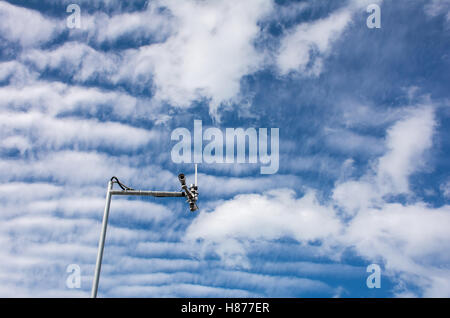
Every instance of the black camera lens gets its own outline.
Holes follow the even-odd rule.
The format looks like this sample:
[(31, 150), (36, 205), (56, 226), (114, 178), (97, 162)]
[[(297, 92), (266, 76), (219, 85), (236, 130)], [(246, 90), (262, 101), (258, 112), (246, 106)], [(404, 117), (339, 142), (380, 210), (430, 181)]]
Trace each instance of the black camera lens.
[(186, 182), (185, 175), (181, 173), (181, 174), (178, 175), (179, 180), (183, 186), (184, 184), (185, 186), (185, 180)]

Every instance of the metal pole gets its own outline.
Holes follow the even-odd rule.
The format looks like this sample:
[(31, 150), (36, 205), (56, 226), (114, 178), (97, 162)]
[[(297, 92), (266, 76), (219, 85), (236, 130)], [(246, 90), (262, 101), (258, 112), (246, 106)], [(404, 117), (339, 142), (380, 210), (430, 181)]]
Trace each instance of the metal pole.
[(110, 193), (112, 195), (117, 195), (128, 196), (126, 195), (135, 196), (144, 196), (163, 197), (184, 197), (186, 193), (182, 192), (178, 192), (160, 191), (155, 191), (135, 190), (111, 190)]
[(104, 212), (102, 224), (102, 229), (100, 238), (99, 242), (97, 258), (94, 278), (91, 295), (92, 298), (96, 298), (97, 296), (98, 287), (100, 275), (101, 267), (102, 260), (104, 247), (106, 234), (108, 218), (109, 214), (111, 199), (111, 191), (113, 186), (113, 182), (109, 180)]
[(195, 172), (194, 185), (197, 186), (198, 185), (197, 182), (197, 164), (195, 164)]
[[(127, 195), (142, 196), (165, 197), (183, 197), (187, 196), (191, 211), (194, 211), (198, 209), (195, 203), (197, 199), (197, 189), (195, 186), (193, 194), (187, 187), (185, 183), (185, 177), (181, 173), (178, 177), (182, 185), (184, 192), (156, 191), (150, 191), (134, 190), (122, 185), (116, 177), (114, 177), (109, 181), (108, 186), (106, 200), (102, 224), (102, 229), (98, 247), (98, 251), (96, 263), (95, 272), (91, 294), (91, 298), (96, 298), (98, 289), (102, 261), (105, 242), (111, 199), (113, 195)], [(122, 187), (122, 191), (113, 190), (113, 179)], [(197, 178), (195, 178), (195, 183), (197, 182)]]

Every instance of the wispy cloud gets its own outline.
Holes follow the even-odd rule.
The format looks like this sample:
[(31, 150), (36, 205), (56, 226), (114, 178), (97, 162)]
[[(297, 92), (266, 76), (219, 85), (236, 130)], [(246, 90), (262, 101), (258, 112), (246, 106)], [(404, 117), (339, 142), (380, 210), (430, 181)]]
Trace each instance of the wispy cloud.
[[(107, 181), (114, 175), (137, 189), (178, 190), (177, 173), (184, 172), (192, 179), (192, 167), (175, 165), (170, 159), (170, 131), (176, 127), (189, 127), (195, 117), (220, 127), (280, 127), (280, 171), (274, 176), (260, 176), (255, 167), (246, 164), (200, 165), (200, 214), (189, 214), (183, 200), (113, 198), (100, 289), (100, 296), (158, 296), (277, 297), (365, 295), (365, 274), (365, 262), (379, 262), (393, 288), (382, 289), (382, 296), (449, 296), (448, 276), (449, 218), (446, 138), (447, 122), (440, 109), (445, 89), (445, 54), (436, 46), (442, 39), (431, 27), (446, 12), (446, 1), (409, 5), (382, 3), (383, 29), (366, 31), (366, 6), (376, 0), (279, 4), (269, 0), (235, 1), (154, 1), (80, 0), (82, 29), (67, 29), (65, 8), (72, 1), (30, 0), (20, 6), (4, 1), (0, 3), (0, 205), (0, 296), (87, 297), (91, 285)], [(79, 264), (82, 272), (82, 289), (70, 289), (65, 286), (68, 264)], [(427, 50), (412, 50), (409, 45), (422, 41), (434, 47), (436, 55), (426, 55)], [(417, 27), (411, 40), (401, 17), (412, 23), (428, 22), (427, 27)], [(417, 188), (432, 188), (436, 201), (425, 200)], [(412, 21), (417, 9), (428, 14), (427, 21)], [(389, 40), (381, 50), (379, 39)], [(431, 60), (423, 71), (421, 61)]]
[(61, 32), (64, 25), (41, 15), (39, 12), (12, 5), (7, 2), (2, 2), (0, 5), (0, 29), (1, 35), (9, 41), (19, 43), (21, 46), (26, 47), (36, 46), (48, 42)]

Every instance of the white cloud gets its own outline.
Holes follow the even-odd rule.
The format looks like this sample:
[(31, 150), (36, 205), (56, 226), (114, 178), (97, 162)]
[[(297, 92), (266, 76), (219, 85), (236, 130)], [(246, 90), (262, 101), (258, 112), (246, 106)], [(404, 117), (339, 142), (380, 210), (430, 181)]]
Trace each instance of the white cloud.
[(422, 296), (429, 297), (448, 297), (450, 290), (450, 270), (441, 264), (448, 264), (450, 260), (447, 252), (450, 247), (450, 237), (448, 231), (450, 224), (450, 207), (446, 206), (436, 209), (428, 207), (424, 204), (419, 203), (414, 205), (386, 204), (380, 207), (360, 211), (350, 224), (345, 237), (343, 243), (354, 247), (360, 255), (372, 260), (384, 262), (387, 274), (391, 273), (410, 284), (422, 287)]
[[(426, 151), (431, 148), (435, 125), (433, 107), (420, 106), (420, 107), (410, 110), (404, 118), (397, 121), (392, 127), (388, 129), (385, 143), (387, 150), (374, 164), (374, 167), (364, 176), (359, 180), (348, 181), (337, 184), (333, 192), (333, 198), (345, 211), (351, 215), (362, 209), (381, 203), (383, 195), (409, 194), (409, 177), (414, 173), (424, 167), (426, 158)], [(359, 193), (355, 198), (354, 193)]]
[[(288, 30), (282, 39), (277, 54), (276, 52), (275, 62), (280, 75), (287, 75), (292, 72), (296, 72), (308, 76), (318, 76), (322, 72), (324, 59), (331, 53), (333, 43), (340, 37), (351, 22), (354, 14), (364, 9), (370, 4), (374, 3), (381, 4), (383, 0), (351, 0), (343, 7), (331, 13), (327, 17), (307, 22), (303, 22)], [(293, 6), (293, 12), (305, 9), (303, 6)]]
[(352, 181), (348, 181), (337, 185), (333, 190), (333, 200), (338, 204), (341, 209), (343, 209), (345, 214), (353, 216), (361, 210), (366, 208), (377, 204), (380, 196), (376, 195), (376, 189), (374, 184), (370, 182), (364, 180)]
[[(58, 70), (78, 83), (96, 80), (112, 84), (130, 83), (137, 89), (152, 88), (155, 92), (155, 100), (166, 101), (176, 107), (190, 107), (195, 100), (209, 99), (211, 114), (216, 115), (219, 106), (233, 100), (239, 96), (241, 78), (273, 63), (269, 53), (255, 49), (254, 41), (262, 36), (259, 24), (278, 8), (271, 0), (227, 1), (202, 2), (191, 0), (181, 3), (171, 0), (159, 0), (149, 4), (144, 11), (120, 13), (120, 4), (114, 1), (101, 3), (109, 8), (119, 8), (109, 16), (105, 14), (83, 15), (83, 30), (70, 30), (70, 41), (57, 48), (44, 51), (37, 49), (24, 51), (20, 59), (31, 64), (40, 72), (47, 70)], [(292, 71), (298, 71), (308, 75), (317, 75), (321, 72), (323, 60), (330, 52), (332, 42), (339, 37), (350, 22), (354, 11), (362, 7), (362, 3), (356, 1), (322, 19), (303, 23), (291, 29), (282, 40), (275, 63), (283, 76)], [(114, 53), (105, 53), (81, 43), (86, 36), (89, 43), (99, 45), (105, 42), (113, 42), (125, 36), (140, 43), (144, 40), (152, 39), (153, 43), (129, 49), (119, 50)], [(44, 18), (36, 11), (6, 4), (7, 10), (39, 17), (29, 21), (42, 19), (44, 26), (64, 25), (65, 20), (55, 21)], [(291, 14), (303, 11), (307, 5), (294, 5), (286, 7), (282, 6), (277, 15), (279, 19), (290, 19)], [(39, 34), (50, 34), (39, 29)], [(31, 42), (24, 38), (23, 42)]]
[(121, 61), (120, 56), (114, 53), (106, 53), (98, 51), (85, 44), (73, 41), (74, 42), (67, 42), (57, 48), (48, 50), (32, 49), (25, 52), (21, 55), (21, 60), (34, 66), (41, 72), (48, 70), (56, 70), (77, 82), (83, 83), (87, 81), (97, 79), (111, 81), (111, 77), (118, 72)]
[(89, 88), (67, 85), (60, 82), (49, 82), (41, 81), (30, 83), (25, 86), (4, 86), (0, 88), (0, 109), (18, 111), (36, 111), (53, 115), (60, 115), (78, 111), (82, 111), (84, 115), (94, 115), (102, 109), (112, 110), (114, 114), (123, 118), (127, 118), (136, 113), (138, 110), (137, 99), (125, 93), (106, 91), (96, 88)]
[(239, 91), (239, 83), (241, 77), (257, 70), (262, 62), (262, 56), (255, 48), (252, 42), (258, 35), (260, 31), (257, 21), (272, 10), (272, 1), (259, 0), (243, 1), (219, 1), (209, 2), (187, 1), (183, 2), (168, 0), (159, 2), (168, 8), (173, 16), (174, 32), (165, 42), (142, 47), (136, 53), (131, 55), (127, 64), (125, 74), (134, 82), (140, 77), (151, 71), (153, 83), (157, 90), (157, 98), (168, 101), (172, 104), (178, 106), (189, 106), (192, 101), (203, 97), (211, 98), (212, 108), (213, 113), (218, 105), (234, 97)]
[(111, 54), (98, 51), (86, 45), (75, 41), (81, 34), (74, 32), (70, 33), (73, 41), (51, 50), (30, 50), (21, 55), (24, 61), (31, 62), (41, 71), (48, 69), (55, 69), (71, 75), (74, 81), (81, 83), (93, 79), (98, 79), (116, 84), (126, 82), (140, 88), (151, 87), (156, 90), (156, 99), (169, 102), (172, 106), (189, 107), (193, 101), (206, 98), (211, 100), (211, 112), (215, 112), (220, 104), (234, 98), (239, 93), (241, 77), (262, 68), (264, 55), (256, 50), (252, 42), (260, 35), (259, 21), (272, 11), (273, 3), (269, 0), (199, 2), (191, 0), (181, 3), (171, 0), (160, 0), (150, 4), (146, 11), (118, 14), (109, 17), (103, 14), (85, 17), (84, 29), (79, 31), (97, 44), (114, 41), (123, 36), (146, 39), (152, 38), (155, 43), (124, 50)]
[[(86, 31), (90, 40), (94, 40), (98, 44), (111, 43), (125, 36), (130, 40), (135, 41), (152, 39), (152, 42), (157, 42), (166, 38), (171, 32), (171, 19), (170, 15), (160, 12), (160, 8), (157, 1), (150, 2), (145, 10), (126, 13), (120, 13), (109, 16), (103, 13), (97, 13), (93, 15), (84, 15), (82, 18), (82, 29)], [(70, 35), (74, 38), (78, 36), (77, 30)]]
[[(338, 176), (340, 172), (340, 161), (330, 156), (324, 155), (318, 155), (296, 156), (290, 155), (289, 157), (281, 154), (282, 161), (280, 164), (280, 168), (291, 172), (304, 172), (306, 171), (311, 172), (315, 172), (332, 176)], [(283, 183), (285, 187), (292, 187), (284, 183)]]
[[(82, 83), (92, 80), (98, 80), (116, 84), (130, 81), (137, 88), (151, 87), (156, 90), (156, 99), (167, 101), (174, 106), (189, 107), (193, 101), (206, 98), (211, 100), (211, 112), (215, 113), (219, 105), (232, 99), (238, 95), (242, 76), (252, 73), (263, 65), (263, 54), (254, 47), (253, 42), (260, 34), (259, 21), (272, 11), (273, 3), (269, 0), (199, 2), (191, 0), (181, 3), (170, 0), (162, 0), (151, 3), (143, 12), (118, 13), (108, 16), (104, 14), (82, 15), (82, 30), (71, 30), (69, 37), (73, 42), (68, 42), (57, 48), (44, 51), (37, 49), (24, 51), (20, 59), (31, 64), (41, 72), (47, 69), (56, 70), (70, 76), (75, 82)], [(8, 26), (13, 24), (4, 19), (2, 34), (22, 42), (28, 48), (51, 39), (57, 26), (65, 24), (64, 19), (57, 21), (44, 18), (36, 11), (5, 4), (6, 11), (10, 20), (21, 21), (30, 32), (9, 32)], [(115, 41), (122, 37), (156, 41), (161, 41), (133, 49), (128, 49), (111, 54), (98, 51), (84, 44), (76, 41), (84, 36), (97, 44)], [(40, 30), (35, 37), (32, 30)], [(10, 17), (12, 13), (17, 15), (14, 19)]]
[(384, 150), (384, 145), (380, 142), (379, 138), (369, 135), (364, 135), (353, 132), (351, 130), (326, 128), (325, 131), (325, 141), (330, 148), (348, 154), (363, 154), (370, 155), (374, 156), (382, 154)]
[(0, 4), (0, 34), (9, 41), (20, 43), (23, 47), (29, 47), (39, 45), (50, 40), (61, 31), (63, 24), (59, 21), (42, 16), (39, 12), (32, 10), (12, 5), (7, 2), (3, 1)]
[(172, 285), (154, 286), (121, 286), (113, 289), (108, 293), (113, 297), (132, 297), (138, 295), (141, 297), (163, 297), (167, 298), (178, 297), (183, 297), (186, 295), (191, 295), (191, 297), (255, 297), (255, 294), (245, 290), (241, 290), (224, 288), (207, 286), (203, 286), (195, 284), (170, 284)]
[(22, 64), (16, 61), (9, 61), (7, 62), (0, 63), (0, 81), (4, 81), (8, 80), (15, 85), (20, 86), (25, 84), (36, 79), (38, 75), (37, 72), (32, 71), (28, 68)]
[(186, 239), (191, 240), (201, 238), (208, 242), (220, 244), (216, 248), (225, 261), (230, 264), (249, 266), (242, 255), (246, 251), (238, 241), (243, 240), (255, 241), (260, 240), (272, 240), (290, 237), (300, 241), (326, 240), (331, 237), (338, 235), (342, 228), (342, 224), (333, 210), (323, 206), (315, 199), (315, 194), (311, 192), (299, 199), (295, 198), (293, 191), (280, 189), (270, 191), (262, 195), (252, 194), (237, 196), (233, 199), (222, 203), (212, 212), (202, 212), (189, 227), (186, 234)]
[(28, 175), (37, 178), (47, 178), (51, 177), (60, 182), (64, 182), (87, 184), (91, 184), (94, 182), (103, 182), (116, 173), (119, 175), (132, 175), (133, 168), (122, 166), (117, 162), (95, 152), (87, 153), (72, 151), (62, 151), (60, 152), (55, 152), (44, 155), (40, 160), (36, 158), (32, 160), (18, 159), (20, 160), (11, 160), (5, 159), (0, 161), (1, 172), (0, 175), (3, 180), (9, 180), (15, 178), (24, 180)]
[(4, 149), (10, 151), (14, 150), (18, 150), (22, 155), (28, 150), (32, 147), (28, 139), (22, 136), (5, 136), (0, 142), (0, 149)]
[[(165, 101), (175, 107), (190, 107), (193, 101), (207, 99), (210, 103), (210, 113), (216, 115), (219, 106), (233, 100), (239, 96), (241, 78), (275, 62), (281, 74), (285, 75), (292, 71), (300, 72), (306, 75), (318, 75), (322, 69), (323, 59), (331, 52), (331, 44), (340, 36), (352, 19), (352, 14), (363, 7), (361, 2), (353, 2), (322, 19), (303, 23), (288, 31), (278, 52), (260, 51), (255, 48), (254, 41), (263, 35), (258, 23), (263, 21), (278, 8), (277, 18), (290, 20), (290, 15), (303, 11), (307, 5), (295, 5), (279, 8), (270, 0), (200, 2), (192, 0), (181, 3), (171, 0), (160, 0), (150, 3), (143, 12), (116, 13), (110, 16), (100, 14), (83, 16), (84, 22), (83, 30), (70, 31), (70, 42), (51, 50), (27, 50), (20, 59), (32, 64), (41, 72), (47, 69), (62, 72), (78, 83), (94, 80), (115, 84), (130, 83), (137, 89), (152, 88), (155, 92), (155, 100)], [(97, 45), (107, 42), (113, 42), (125, 36), (138, 42), (142, 39), (152, 39), (153, 43), (129, 49), (119, 50), (114, 53), (102, 52), (76, 41), (84, 36)], [(272, 53), (276, 53), (275, 61), (271, 60)]]
[(447, 21), (450, 21), (450, 0), (432, 0), (426, 4), (424, 8), (426, 13), (431, 16), (433, 17), (441, 14), (445, 14), (446, 16)]
[[(218, 176), (200, 173), (198, 176), (198, 186), (203, 189), (208, 189), (208, 195), (212, 197), (222, 197), (245, 193), (261, 192), (281, 186), (286, 187), (295, 187), (300, 185), (301, 181), (298, 177), (291, 175), (276, 175), (269, 177), (263, 177), (255, 178), (249, 177), (245, 178)], [(187, 176), (188, 180), (193, 180), (194, 176), (192, 175)], [(201, 165), (198, 169), (202, 169)]]
[[(331, 292), (332, 288), (326, 284), (320, 281), (290, 276), (284, 276), (257, 274), (245, 272), (225, 270), (214, 270), (208, 273), (204, 274), (196, 272), (190, 272), (188, 267), (185, 272), (175, 272), (165, 273), (160, 271), (157, 266), (150, 266), (154, 269), (151, 274), (145, 273), (141, 274), (105, 276), (104, 285), (104, 292), (109, 296), (116, 296), (124, 293), (128, 296), (134, 296), (139, 295), (165, 297), (182, 297), (187, 294), (191, 295), (209, 297), (215, 296), (220, 297), (226, 297), (230, 296), (235, 297), (242, 294), (248, 297), (262, 297), (265, 295), (279, 295), (290, 296), (301, 293), (305, 293), (313, 291)], [(160, 260), (160, 264), (175, 264), (183, 265), (183, 260)], [(183, 286), (190, 286), (194, 291), (183, 288)], [(124, 287), (115, 287), (118, 285)], [(224, 289), (222, 286), (228, 286)]]
[[(50, 153), (40, 154), (24, 159), (0, 159), (0, 180), (4, 183), (13, 181), (18, 182), (31, 179), (35, 182), (45, 183), (50, 180), (53, 184), (61, 186), (66, 190), (73, 194), (74, 198), (82, 198), (89, 200), (94, 196), (104, 198), (107, 182), (114, 175), (118, 176), (122, 182), (134, 188), (152, 190), (152, 189), (172, 191), (179, 189), (179, 182), (176, 175), (154, 164), (142, 164), (143, 157), (136, 156), (131, 159), (128, 155), (114, 156), (95, 152), (69, 151), (55, 151)], [(48, 211), (50, 207), (58, 207), (58, 201), (53, 197), (54, 202), (40, 202), (42, 209)], [(5, 203), (5, 206), (11, 207), (11, 211), (14, 211), (14, 203), (10, 206)]]
[[(0, 266), (0, 278), (2, 286), (15, 285), (11, 290), (0, 289), (0, 295), (7, 297), (31, 297), (35, 296), (46, 297), (87, 297), (92, 280), (93, 264), (97, 251), (97, 246), (101, 223), (98, 219), (92, 220), (83, 218), (83, 213), (74, 213), (75, 218), (48, 216), (41, 215), (36, 206), (31, 205), (31, 209), (12, 219), (3, 219), (0, 228), (0, 255), (3, 260)], [(107, 244), (104, 263), (106, 271), (111, 260), (126, 254), (135, 242), (160, 239), (159, 235), (147, 230), (128, 229), (109, 224)], [(82, 290), (66, 290), (65, 281), (68, 275), (65, 271), (68, 264), (79, 264), (82, 271)], [(115, 204), (111, 218), (116, 218), (121, 205)], [(97, 211), (97, 215), (101, 217), (101, 209)], [(129, 216), (133, 217), (133, 212), (128, 210)], [(122, 247), (126, 245), (127, 249)], [(79, 204), (78, 208), (82, 208)]]
[(427, 107), (422, 107), (415, 110), (405, 119), (397, 122), (392, 128), (388, 130), (387, 143), (388, 151), (379, 161), (377, 174), (380, 183), (389, 187), (389, 193), (404, 193), (408, 192), (408, 177), (413, 173), (424, 166), (424, 154), (432, 145), (432, 138), (434, 131), (435, 125), (433, 108)]
[(347, 99), (337, 105), (341, 117), (339, 120), (344, 127), (349, 128), (380, 127), (391, 125), (396, 121), (404, 117), (408, 110), (400, 107), (390, 107), (384, 110), (381, 109), (373, 105), (359, 102), (352, 99)]
[[(125, 3), (121, 0), (77, 0), (77, 4), (78, 4), (83, 8), (104, 8), (111, 11), (116, 12), (120, 12), (128, 7), (133, 8), (133, 4), (142, 4), (142, 1), (138, 0), (129, 0)], [(73, 0), (38, 0), (40, 3), (52, 5), (58, 4), (59, 5), (63, 4), (65, 6), (74, 3)]]
[[(325, 18), (311, 22), (302, 23), (288, 32), (282, 40), (276, 60), (277, 65), (281, 75), (285, 75), (292, 71), (314, 75), (320, 74), (322, 70), (322, 60), (321, 56), (325, 56), (329, 53), (332, 42), (339, 37), (346, 27), (351, 21), (351, 12), (347, 7), (331, 14)], [(319, 57), (313, 59), (313, 54), (319, 54)]]
[(20, 201), (25, 202), (32, 200), (41, 199), (45, 198), (49, 199), (55, 196), (59, 196), (63, 190), (63, 188), (55, 185), (44, 183), (37, 183), (12, 182), (10, 183), (0, 185), (0, 199), (16, 204), (20, 202)]
[(445, 198), (450, 199), (450, 180), (441, 184), (440, 189), (442, 193)]
[(134, 150), (158, 139), (160, 135), (153, 131), (132, 127), (124, 124), (112, 122), (100, 122), (93, 119), (57, 118), (41, 114), (36, 112), (18, 113), (10, 113), (0, 113), (0, 122), (2, 126), (0, 132), (5, 139), (1, 142), (0, 147), (10, 148), (15, 147), (22, 152), (33, 147), (42, 151), (50, 149), (60, 149), (64, 147), (71, 147), (77, 149), (97, 149), (102, 146), (120, 150)]
[[(202, 233), (202, 237), (214, 241), (224, 238), (247, 238), (251, 240), (266, 239), (275, 239), (287, 236), (296, 238), (300, 241), (323, 239), (330, 235), (338, 234), (340, 228), (340, 224), (336, 216), (317, 202), (314, 193), (309, 193), (297, 200), (293, 191), (281, 190), (272, 190), (263, 195), (250, 194), (237, 196), (232, 200), (225, 202), (213, 212), (202, 212), (190, 227), (187, 236), (189, 238), (196, 238), (198, 233)], [(239, 218), (241, 222), (234, 222), (235, 218)]]

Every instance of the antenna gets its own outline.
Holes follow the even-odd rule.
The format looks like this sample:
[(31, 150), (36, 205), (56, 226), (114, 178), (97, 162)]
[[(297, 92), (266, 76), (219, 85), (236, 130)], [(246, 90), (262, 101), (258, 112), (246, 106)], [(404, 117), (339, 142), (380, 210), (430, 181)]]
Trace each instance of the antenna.
[(197, 186), (198, 186), (197, 179), (197, 164), (195, 164), (195, 170), (194, 185)]

